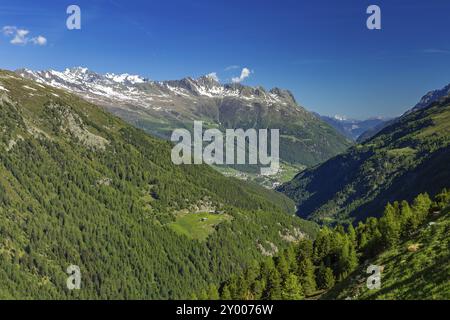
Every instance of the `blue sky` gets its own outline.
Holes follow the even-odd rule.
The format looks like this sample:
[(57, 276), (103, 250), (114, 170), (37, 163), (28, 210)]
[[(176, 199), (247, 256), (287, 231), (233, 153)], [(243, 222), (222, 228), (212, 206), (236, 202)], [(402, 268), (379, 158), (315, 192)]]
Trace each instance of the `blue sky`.
[[(73, 66), (84, 66), (98, 72), (107, 72), (140, 74), (154, 80), (178, 79), (187, 76), (197, 77), (215, 71), (223, 83), (239, 75), (244, 66), (253, 71), (243, 84), (286, 88), (292, 91), (301, 105), (310, 110), (329, 115), (339, 114), (357, 118), (398, 115), (414, 105), (421, 96), (429, 90), (442, 87), (450, 82), (450, 1), (438, 0), (372, 0), (307, 0), (232, 0), (138, 1), (130, 0), (48, 1), (3, 0), (0, 4), (0, 28), (10, 26), (29, 31), (26, 44), (11, 44), (13, 37), (3, 32), (0, 36), (0, 68), (12, 70), (23, 67), (34, 69), (63, 69)], [(82, 29), (69, 31), (66, 27), (66, 7), (71, 4), (79, 4), (82, 14)], [(371, 3), (381, 7), (382, 30), (368, 30), (366, 26), (366, 9)], [(37, 41), (39, 35), (47, 41)]]

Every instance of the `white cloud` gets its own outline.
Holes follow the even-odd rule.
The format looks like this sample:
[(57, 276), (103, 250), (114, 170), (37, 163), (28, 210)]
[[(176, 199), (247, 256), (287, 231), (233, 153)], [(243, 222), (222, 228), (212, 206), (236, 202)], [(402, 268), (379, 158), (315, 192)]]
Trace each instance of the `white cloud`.
[(12, 26), (5, 26), (2, 28), (2, 32), (5, 33), (3, 34), (9, 36), (14, 34), (16, 32), (17, 28)]
[(213, 72), (206, 75), (206, 76), (211, 79), (213, 79), (215, 81), (219, 82), (220, 80), (216, 72)]
[(30, 32), (29, 30), (17, 28), (16, 26), (4, 26), (2, 29), (3, 34), (8, 37), (12, 37), (10, 43), (14, 45), (25, 45), (29, 43), (33, 43), (33, 44), (42, 46), (46, 44), (48, 40), (44, 37), (40, 35), (37, 37), (29, 38), (28, 36)]
[(239, 77), (233, 77), (232, 80), (233, 83), (239, 83), (243, 81), (244, 80), (249, 77), (252, 72), (247, 68), (243, 68)]
[(35, 37), (31, 39), (32, 42), (37, 45), (41, 45), (41, 46), (46, 44), (47, 43), (47, 39), (46, 38), (42, 36), (37, 36), (39, 37)]
[(3, 34), (8, 37), (12, 37), (12, 40), (9, 42), (12, 44), (18, 44), (16, 45), (22, 44), (26, 44), (27, 40), (26, 36), (29, 34), (29, 31), (24, 29), (18, 29), (17, 27), (13, 26), (4, 26), (2, 29)]
[(11, 40), (11, 44), (26, 44), (27, 42), (28, 41), (26, 37), (29, 33), (29, 31), (27, 30), (21, 29), (17, 29), (13, 39)]

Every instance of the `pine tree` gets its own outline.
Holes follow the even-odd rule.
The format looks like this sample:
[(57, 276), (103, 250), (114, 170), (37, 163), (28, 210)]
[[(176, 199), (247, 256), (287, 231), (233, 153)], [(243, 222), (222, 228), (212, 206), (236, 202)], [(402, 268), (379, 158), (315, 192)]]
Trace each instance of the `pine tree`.
[(401, 236), (405, 237), (409, 235), (414, 228), (413, 215), (413, 213), (407, 201), (402, 201), (401, 206), (401, 215), (400, 213), (401, 219)]
[(379, 220), (379, 228), (382, 235), (382, 241), (383, 247), (388, 248), (393, 246), (397, 244), (400, 237), (400, 226), (396, 212), (395, 208), (390, 204), (388, 203), (385, 209), (383, 217)]
[(363, 223), (361, 222), (360, 221), (356, 230), (358, 237), (357, 235), (358, 241), (358, 245), (357, 247), (359, 251), (364, 252), (369, 242), (369, 238), (367, 230), (367, 226)]
[(314, 243), (314, 262), (317, 264), (321, 263), (324, 259), (325, 258), (327, 257), (331, 250), (332, 242), (331, 235), (332, 231), (326, 227), (324, 227), (319, 233)]
[(335, 283), (335, 280), (334, 275), (332, 269), (323, 265), (318, 270), (317, 282), (319, 289), (327, 290), (333, 287)]
[(192, 293), (190, 297), (190, 300), (198, 300), (198, 298), (196, 294), (194, 293)]
[(289, 266), (288, 262), (285, 257), (284, 254), (281, 254), (277, 259), (276, 267), (279, 272), (282, 279), (286, 279), (289, 273)]
[(349, 239), (353, 246), (357, 247), (357, 241), (356, 232), (352, 224), (349, 224), (347, 231), (347, 232)]
[(276, 268), (275, 267), (274, 259), (270, 257), (265, 258), (261, 264), (260, 272), (262, 280), (263, 279), (268, 279), (272, 270)]
[(208, 294), (208, 300), (219, 300), (219, 293), (217, 287), (213, 284), (211, 284), (208, 289), (207, 296)]
[(229, 291), (231, 299), (242, 299), (241, 293), (240, 290), (240, 286), (238, 278), (235, 274), (233, 274), (230, 279), (227, 285), (227, 287)]
[(414, 214), (415, 219), (413, 220), (414, 222), (414, 229), (415, 229), (425, 221), (430, 209), (431, 205), (432, 205), (432, 201), (427, 193), (423, 193), (425, 194), (420, 194), (414, 199), (412, 207)]
[(198, 300), (208, 300), (209, 296), (208, 298), (208, 294), (207, 291), (203, 289), (199, 294), (198, 296)]
[(297, 266), (297, 264), (296, 251), (295, 246), (289, 246), (285, 251), (285, 255), (289, 270), (295, 270)]
[(230, 300), (232, 299), (230, 291), (228, 287), (228, 285), (224, 285), (222, 289), (221, 296), (221, 300)]
[(259, 261), (254, 260), (250, 262), (248, 267), (246, 271), (245, 272), (245, 277), (249, 283), (253, 283), (255, 280), (260, 274), (260, 266), (258, 262)]
[(282, 284), (281, 277), (277, 269), (273, 269), (270, 273), (268, 280), (266, 291), (266, 295), (269, 299), (270, 300), (280, 300), (281, 298), (281, 294)]
[(435, 196), (435, 199), (438, 209), (442, 209), (450, 203), (450, 190), (444, 189), (444, 190)]
[(281, 298), (284, 300), (300, 300), (304, 298), (303, 291), (301, 286), (296, 275), (292, 274), (289, 274), (283, 284), (283, 287), (281, 293)]
[(355, 249), (354, 245), (347, 236), (344, 236), (342, 240), (342, 244), (340, 245), (338, 257), (337, 270), (338, 278), (341, 279), (345, 278), (357, 265), (356, 249)]
[(350, 243), (349, 262), (349, 271), (353, 271), (358, 265), (359, 262), (357, 254), (357, 249), (355, 244), (351, 243)]
[(313, 263), (312, 262), (310, 258), (306, 258), (299, 262), (297, 274), (298, 274), (301, 285), (304, 290), (305, 295), (312, 295), (316, 290), (316, 282), (314, 272), (315, 272)]
[(252, 285), (251, 290), (253, 294), (253, 299), (258, 300), (259, 300), (262, 298), (264, 291), (266, 287), (266, 284), (264, 280), (255, 280), (253, 284)]
[(308, 258), (312, 259), (313, 255), (313, 241), (309, 239), (302, 239), (297, 245), (295, 251), (297, 259), (297, 261), (302, 261), (300, 260)]
[(383, 236), (378, 228), (376, 228), (373, 232), (364, 252), (365, 257), (372, 257), (381, 252), (384, 248)]

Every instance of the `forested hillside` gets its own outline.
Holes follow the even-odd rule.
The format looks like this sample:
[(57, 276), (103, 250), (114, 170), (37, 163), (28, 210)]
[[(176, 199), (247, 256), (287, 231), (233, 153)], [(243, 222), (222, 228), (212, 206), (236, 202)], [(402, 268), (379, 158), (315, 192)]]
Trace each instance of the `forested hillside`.
[[(450, 191), (442, 190), (432, 202), (427, 193), (418, 195), (411, 203), (405, 201), (388, 203), (381, 218), (368, 218), (364, 223), (360, 222), (355, 229), (351, 224), (346, 228), (339, 226), (333, 228), (323, 227), (314, 241), (304, 240), (287, 248), (274, 258), (268, 258), (261, 264), (254, 264), (241, 275), (234, 275), (217, 290), (212, 287), (192, 297), (203, 299), (257, 299), (272, 300), (337, 299), (450, 299), (450, 249), (448, 235), (450, 228)], [(370, 274), (367, 270), (368, 265), (376, 265), (381, 269), (380, 287), (369, 289), (367, 285)]]
[[(12, 72), (0, 70), (0, 298), (48, 299), (85, 298), (135, 298), (158, 299), (187, 297), (194, 291), (201, 291), (212, 283), (218, 284), (234, 273), (238, 273), (253, 261), (260, 261), (265, 254), (274, 254), (299, 238), (315, 237), (316, 225), (294, 217), (293, 202), (283, 195), (221, 175), (207, 166), (174, 166), (170, 159), (171, 143), (153, 138), (74, 95), (21, 78)], [(81, 290), (69, 291), (66, 286), (68, 265), (79, 265), (82, 275)], [(197, 237), (197, 230), (201, 230), (201, 237)]]
[[(446, 207), (432, 212), (426, 223), (416, 230), (407, 226), (402, 228), (400, 237), (396, 239), (397, 243), (360, 266), (344, 281), (328, 292), (323, 298), (328, 299), (389, 299), (400, 300), (423, 299), (450, 299), (450, 245), (448, 235), (450, 231), (450, 208)], [(369, 263), (381, 267), (381, 287), (376, 290), (369, 290), (366, 285), (368, 276), (367, 271)]]
[(297, 203), (298, 215), (325, 224), (332, 224), (338, 222), (351, 222), (364, 220), (367, 216), (378, 216), (385, 204), (399, 199), (411, 200), (417, 193), (428, 192), (432, 195), (449, 186), (450, 176), (449, 164), (450, 160), (450, 96), (446, 96), (427, 107), (408, 114), (384, 129), (374, 137), (367, 141), (351, 148), (346, 152), (331, 159), (318, 166), (301, 172), (291, 181), (278, 188)]

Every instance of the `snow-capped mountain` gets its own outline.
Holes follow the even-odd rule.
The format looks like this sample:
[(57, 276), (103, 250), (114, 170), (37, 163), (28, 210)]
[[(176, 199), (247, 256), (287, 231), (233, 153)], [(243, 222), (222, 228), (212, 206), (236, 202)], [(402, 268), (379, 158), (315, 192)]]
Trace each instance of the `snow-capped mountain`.
[(349, 138), (357, 140), (360, 135), (369, 130), (384, 123), (390, 119), (379, 117), (375, 117), (363, 120), (351, 119), (341, 115), (336, 115), (332, 117), (328, 116), (318, 115), (322, 120), (326, 122), (333, 127), (338, 131)]
[(171, 81), (152, 81), (138, 75), (108, 73), (104, 75), (96, 73), (82, 67), (67, 69), (61, 72), (53, 70), (41, 71), (34, 71), (27, 69), (23, 69), (16, 71), (19, 75), (36, 81), (40, 83), (68, 90), (81, 95), (85, 98), (103, 104), (109, 104), (113, 102), (121, 104), (126, 103), (131, 103), (140, 107), (161, 110), (162, 104), (174, 102), (180, 98), (194, 100), (200, 97), (214, 98), (235, 97), (250, 101), (259, 100), (265, 103), (276, 103), (284, 105), (295, 102), (292, 95), (288, 92), (275, 88), (268, 92), (261, 88), (252, 88), (237, 84), (222, 85), (211, 75), (204, 76), (197, 79), (187, 78)]
[(82, 67), (67, 69), (61, 72), (52, 70), (38, 71), (22, 69), (15, 72), (20, 75), (42, 84), (67, 90), (103, 107), (128, 122), (154, 135), (164, 138), (170, 138), (172, 131), (177, 128), (192, 128), (194, 120), (201, 120), (207, 123), (208, 127), (215, 127), (220, 129), (237, 128), (264, 128), (280, 130), (280, 158), (285, 163), (300, 167), (314, 165), (323, 161), (346, 149), (351, 142), (315, 115), (298, 105), (291, 91), (275, 88), (268, 91), (261, 87), (251, 87), (236, 83), (232, 84), (221, 84), (213, 74), (194, 79), (189, 77), (180, 80), (162, 81), (153, 81), (137, 75), (123, 74), (99, 74)]
[(338, 121), (346, 121), (347, 119), (347, 117), (346, 116), (338, 115), (334, 115), (334, 116), (333, 118)]

